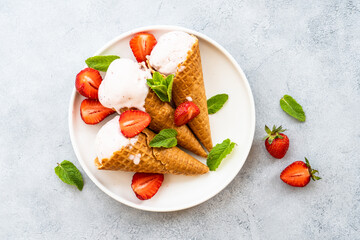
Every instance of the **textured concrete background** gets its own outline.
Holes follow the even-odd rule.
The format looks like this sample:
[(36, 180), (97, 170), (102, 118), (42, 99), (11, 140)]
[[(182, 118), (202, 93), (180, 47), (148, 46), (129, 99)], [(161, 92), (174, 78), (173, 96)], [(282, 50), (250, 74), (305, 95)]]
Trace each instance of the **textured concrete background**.
[[(185, 0), (179, 1), (140, 1), (99, 0), (59, 1), (38, 1), (2, 0), (0, 6), (0, 75), (1, 81), (0, 108), (2, 122), (0, 126), (0, 170), (0, 239), (253, 239), (360, 239), (360, 155), (359, 151), (360, 135), (359, 125), (360, 119), (360, 5), (358, 1), (288, 1), (254, 0), (234, 1)], [(153, 213), (136, 210), (116, 202), (98, 189), (84, 173), (76, 159), (69, 139), (67, 117), (68, 104), (74, 84), (74, 77), (83, 66), (84, 60), (112, 38), (129, 29), (152, 24), (171, 24), (187, 27), (203, 33), (220, 43), (235, 57), (247, 76), (253, 91), (256, 107), (256, 131), (252, 150), (242, 170), (228, 187), (212, 199), (197, 207), (175, 213)], [(295, 160), (303, 160), (304, 155), (308, 157), (323, 179), (302, 189), (292, 188), (279, 181), (280, 171)], [(292, 144), (284, 160), (275, 160), (268, 155), (263, 145), (264, 124), (284, 124)], [(61, 182), (54, 173), (55, 164), (64, 159), (72, 160), (84, 174), (85, 186), (82, 192)], [(300, 123), (283, 113), (278, 102), (282, 95), (289, 93), (302, 104), (307, 115), (307, 122)]]

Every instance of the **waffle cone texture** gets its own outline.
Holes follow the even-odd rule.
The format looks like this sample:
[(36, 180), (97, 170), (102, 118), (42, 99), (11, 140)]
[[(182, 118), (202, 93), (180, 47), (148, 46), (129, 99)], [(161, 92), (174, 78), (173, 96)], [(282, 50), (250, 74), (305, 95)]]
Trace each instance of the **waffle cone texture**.
[[(138, 135), (138, 140), (132, 147), (131, 145), (124, 147), (118, 151), (114, 152), (112, 157), (109, 159), (103, 159), (100, 162), (98, 158), (95, 159), (95, 164), (99, 170), (117, 170), (134, 172), (155, 173), (167, 173), (179, 175), (198, 175), (207, 173), (209, 170), (207, 166), (183, 151), (176, 147), (170, 148), (150, 148), (149, 143), (155, 135), (150, 129), (143, 129), (145, 130)], [(136, 156), (134, 155), (141, 154), (141, 159), (139, 164), (134, 164), (133, 160), (130, 160), (130, 155)]]
[(152, 119), (149, 128), (156, 132), (158, 132), (164, 129), (170, 128), (174, 129), (178, 132), (177, 139), (179, 145), (198, 155), (203, 157), (207, 157), (207, 154), (199, 142), (191, 131), (187, 125), (180, 126), (176, 126), (174, 122), (174, 114), (175, 110), (173, 108), (169, 103), (163, 102), (159, 99), (157, 95), (152, 91), (154, 90), (149, 89), (149, 92), (145, 100), (145, 108), (146, 112), (150, 115)]
[[(188, 53), (186, 60), (178, 66), (177, 71), (174, 78), (172, 94), (172, 98), (176, 106), (177, 106), (184, 102), (188, 101), (186, 97), (191, 97), (193, 102), (200, 108), (200, 114), (189, 122), (188, 124), (192, 131), (209, 152), (213, 147), (207, 106), (207, 101), (203, 77), (201, 59), (198, 39), (194, 36), (196, 41), (191, 48)], [(152, 73), (157, 69), (152, 68), (148, 59), (146, 62), (148, 67)]]
[(183, 63), (178, 66), (177, 71), (174, 78), (173, 87), (173, 94), (172, 94), (175, 105), (177, 106), (184, 102), (189, 101), (185, 98), (191, 97), (193, 102), (198, 106), (200, 110), (200, 114), (188, 123), (189, 126), (200, 141), (205, 147), (209, 152), (213, 146), (212, 142), (210, 126), (208, 114), (207, 101), (203, 77), (202, 68), (199, 45), (198, 38), (192, 47), (189, 51), (186, 59)]

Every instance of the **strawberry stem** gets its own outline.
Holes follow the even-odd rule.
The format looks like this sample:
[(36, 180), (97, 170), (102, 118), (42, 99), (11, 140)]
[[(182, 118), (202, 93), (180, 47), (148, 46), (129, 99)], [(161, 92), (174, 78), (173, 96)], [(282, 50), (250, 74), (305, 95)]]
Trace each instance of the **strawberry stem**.
[(307, 158), (305, 157), (306, 164), (308, 168), (310, 175), (313, 181), (320, 180), (321, 178), (321, 177), (314, 175), (317, 173), (319, 173), (318, 170), (312, 169), (309, 162)]
[(273, 140), (277, 138), (283, 139), (283, 138), (279, 133), (286, 131), (286, 129), (282, 129), (282, 126), (278, 127), (277, 129), (275, 125), (274, 125), (272, 130), (270, 130), (270, 129), (266, 124), (265, 126), (265, 130), (268, 135), (264, 137), (264, 141), (265, 140), (267, 139), (269, 144), (272, 144)]

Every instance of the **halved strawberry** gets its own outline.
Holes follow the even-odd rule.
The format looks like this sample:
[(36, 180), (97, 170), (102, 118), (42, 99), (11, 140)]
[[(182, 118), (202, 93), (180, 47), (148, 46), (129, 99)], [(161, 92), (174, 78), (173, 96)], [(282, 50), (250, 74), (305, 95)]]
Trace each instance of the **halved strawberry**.
[(320, 177), (314, 175), (319, 172), (318, 171), (311, 168), (311, 167), (307, 158), (305, 158), (306, 163), (305, 163), (301, 161), (297, 161), (291, 164), (283, 170), (280, 176), (281, 180), (291, 186), (296, 187), (303, 187), (307, 185), (310, 181), (310, 177), (315, 181), (321, 179)]
[(87, 124), (93, 125), (98, 123), (105, 119), (108, 116), (114, 113), (115, 112), (113, 109), (107, 108), (101, 105), (101, 104), (98, 100), (92, 99), (86, 99), (82, 101), (80, 108), (80, 114), (83, 121)]
[(135, 57), (138, 62), (141, 62), (146, 61), (146, 56), (150, 54), (157, 42), (155, 38), (152, 34), (141, 32), (142, 33), (137, 33), (130, 41), (130, 46)]
[(151, 120), (151, 118), (149, 114), (145, 112), (138, 110), (127, 110), (120, 115), (119, 122), (122, 134), (127, 137), (131, 138), (137, 135), (141, 132), (150, 124)]
[(188, 101), (181, 104), (176, 108), (174, 117), (174, 121), (177, 126), (179, 126), (183, 125), (187, 123), (198, 115), (199, 115), (200, 111), (196, 104), (194, 102)]
[(98, 89), (102, 81), (102, 78), (100, 74), (97, 70), (90, 68), (85, 68), (77, 74), (76, 79), (75, 85), (78, 92), (82, 95), (88, 98), (93, 99), (98, 99)]
[(131, 186), (134, 192), (138, 199), (143, 200), (147, 200), (153, 197), (158, 191), (164, 179), (164, 175), (162, 174), (146, 173), (135, 173), (133, 176), (132, 182)]

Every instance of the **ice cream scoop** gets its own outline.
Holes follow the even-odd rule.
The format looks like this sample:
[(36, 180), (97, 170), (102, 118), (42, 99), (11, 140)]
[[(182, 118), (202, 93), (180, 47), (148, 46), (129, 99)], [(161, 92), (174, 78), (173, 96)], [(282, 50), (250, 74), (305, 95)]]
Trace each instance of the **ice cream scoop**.
[[(95, 159), (95, 164), (99, 170), (115, 170), (150, 173), (165, 173), (187, 175), (196, 175), (208, 173), (209, 169), (207, 166), (183, 151), (176, 147), (168, 148), (151, 148), (149, 143), (155, 135), (153, 132), (146, 128), (138, 135), (138, 140), (134, 145), (120, 148), (113, 154), (111, 158), (105, 158), (99, 161), (99, 157)], [(141, 157), (140, 161), (137, 160)]]
[(177, 127), (174, 123), (174, 110), (170, 104), (166, 102), (162, 102), (153, 91), (149, 89), (146, 83), (146, 79), (152, 78), (150, 71), (146, 69), (143, 65), (137, 63), (129, 59), (117, 59), (112, 62), (109, 67), (105, 77), (100, 86), (99, 91), (99, 99), (101, 104), (109, 108), (112, 108), (119, 112), (124, 108), (135, 108), (147, 112), (151, 117), (151, 121), (149, 128), (157, 132), (163, 129), (170, 128), (177, 130), (178, 134), (178, 144), (201, 156), (206, 157), (207, 155), (196, 138), (187, 126), (183, 126)]
[(135, 108), (144, 111), (145, 99), (149, 91), (149, 89), (146, 83), (146, 79), (151, 78), (151, 72), (142, 65), (135, 62), (129, 59), (123, 59), (115, 59), (110, 65), (107, 71), (104, 79), (100, 85), (98, 94), (99, 100), (103, 106), (114, 109), (119, 112), (123, 108)]
[(138, 136), (131, 138), (126, 138), (121, 132), (119, 121), (119, 116), (115, 116), (113, 119), (108, 122), (101, 128), (97, 134), (95, 142), (96, 146), (96, 151), (99, 162), (103, 159), (109, 159), (112, 157), (113, 153), (127, 146), (132, 146), (138, 141)]
[(210, 125), (207, 106), (207, 100), (202, 70), (199, 43), (198, 39), (194, 36), (181, 32), (170, 32), (161, 36), (157, 44), (154, 48), (149, 59), (148, 64), (152, 71), (157, 71), (165, 75), (173, 73), (174, 75), (172, 90), (172, 98), (176, 106), (178, 106), (187, 101), (193, 102), (200, 110), (200, 114), (189, 122), (187, 123), (191, 129), (208, 151), (210, 151), (213, 147), (212, 142)]
[(175, 74), (177, 70), (179, 64), (185, 61), (187, 56), (188, 52), (196, 41), (196, 38), (192, 36), (187, 33), (179, 31), (173, 31), (165, 34), (161, 36), (152, 51), (149, 58), (149, 62), (152, 68), (161, 73), (165, 75)]

